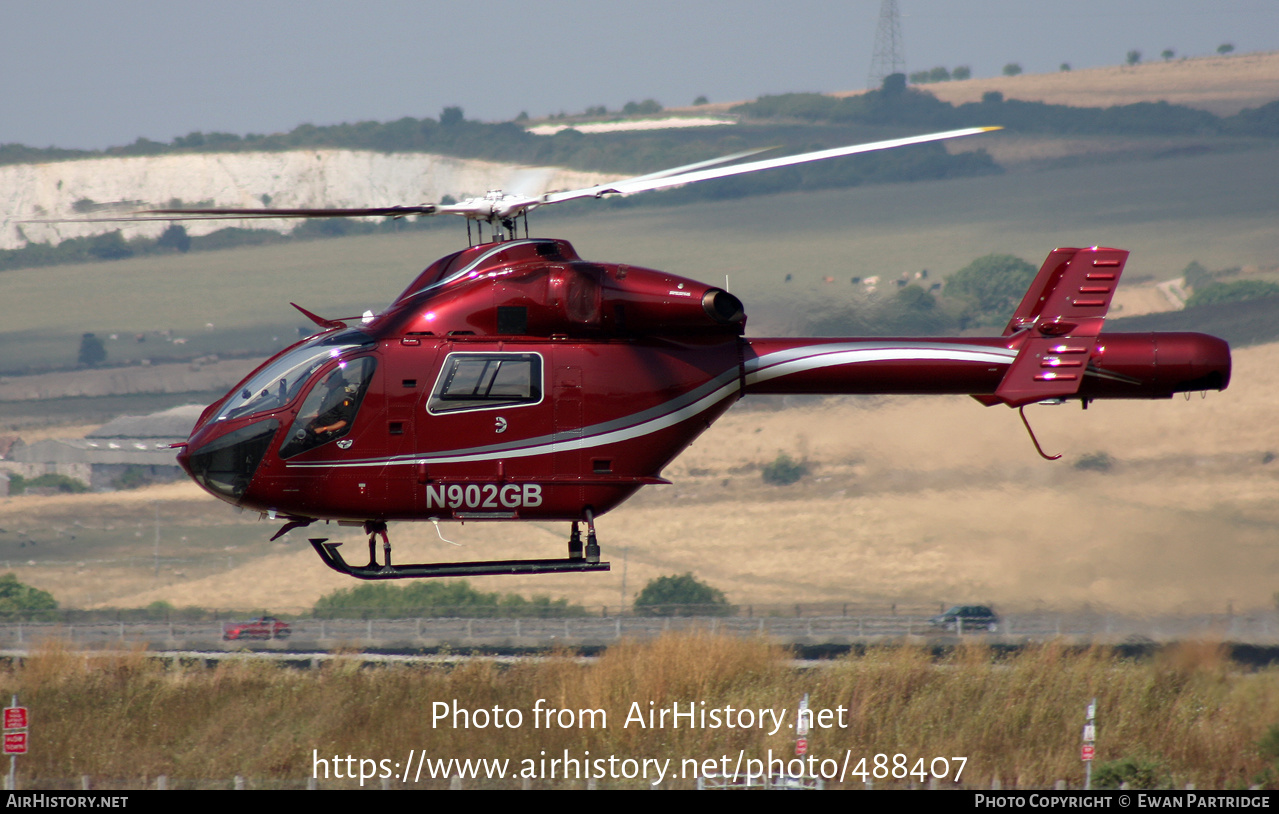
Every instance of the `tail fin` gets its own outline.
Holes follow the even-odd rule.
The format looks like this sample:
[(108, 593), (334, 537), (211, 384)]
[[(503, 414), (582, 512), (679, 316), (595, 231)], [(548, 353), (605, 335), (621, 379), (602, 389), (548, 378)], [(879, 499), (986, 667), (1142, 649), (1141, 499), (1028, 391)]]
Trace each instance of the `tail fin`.
[(1005, 330), (1003, 335), (1010, 336), (1031, 327), (1043, 335), (1060, 336), (1095, 336), (1099, 334), (1129, 253), (1125, 250), (1094, 247), (1085, 249), (1059, 248), (1050, 253)]
[(986, 405), (1001, 403), (1017, 406), (1043, 400), (1069, 397), (1078, 391), (1128, 256), (1128, 251), (1109, 248), (1093, 247), (1084, 249), (1060, 248), (1051, 252), (1004, 331), (1019, 352), (993, 396), (978, 398)]

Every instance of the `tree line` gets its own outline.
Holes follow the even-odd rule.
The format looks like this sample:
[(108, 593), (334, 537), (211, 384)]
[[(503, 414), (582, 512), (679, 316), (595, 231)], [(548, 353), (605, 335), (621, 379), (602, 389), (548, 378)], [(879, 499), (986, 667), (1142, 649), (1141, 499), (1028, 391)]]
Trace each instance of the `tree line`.
[(938, 129), (998, 125), (1019, 132), (1067, 134), (1155, 135), (1210, 134), (1279, 138), (1279, 100), (1226, 117), (1167, 102), (1145, 102), (1102, 108), (1088, 108), (1006, 99), (996, 90), (983, 95), (982, 101), (957, 105), (942, 101), (922, 89), (907, 87), (905, 75), (895, 74), (886, 78), (882, 88), (857, 96), (839, 98), (817, 93), (791, 93), (767, 96), (733, 107), (730, 111), (751, 120), (789, 120), (816, 123), (852, 123), (883, 126), (896, 125)]

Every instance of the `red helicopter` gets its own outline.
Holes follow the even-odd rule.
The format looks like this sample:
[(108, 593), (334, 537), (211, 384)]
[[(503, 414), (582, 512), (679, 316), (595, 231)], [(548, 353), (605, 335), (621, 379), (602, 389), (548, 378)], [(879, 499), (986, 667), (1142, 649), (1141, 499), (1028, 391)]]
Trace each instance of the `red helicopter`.
[[(429, 265), (384, 311), (356, 320), (327, 320), (299, 308), (323, 330), (266, 361), (200, 417), (177, 460), (214, 497), (286, 522), (275, 536), (323, 520), (364, 527), (370, 549), (367, 565), (349, 565), (328, 538), (310, 539), (325, 565), (357, 578), (372, 579), (607, 570), (596, 536), (595, 520), (646, 485), (666, 483), (661, 470), (740, 398), (753, 394), (969, 394), (985, 405), (1097, 399), (1152, 399), (1227, 387), (1231, 370), (1230, 347), (1218, 338), (1196, 333), (1101, 334), (1102, 325), (1129, 253), (1113, 248), (1058, 248), (1049, 255), (1000, 338), (747, 338), (744, 305), (723, 289), (655, 270), (582, 260), (567, 241), (527, 237), (528, 210), (576, 198), (632, 193), (833, 157), (969, 135), (999, 128), (974, 128), (731, 165), (741, 154), (585, 189), (533, 196), (495, 192), (457, 204), (332, 210), (211, 209), (150, 210), (141, 216), (159, 219), (463, 215), (493, 235)], [(549, 520), (571, 522), (567, 559), (393, 564), (388, 521)], [(526, 236), (515, 236), (522, 215)]]

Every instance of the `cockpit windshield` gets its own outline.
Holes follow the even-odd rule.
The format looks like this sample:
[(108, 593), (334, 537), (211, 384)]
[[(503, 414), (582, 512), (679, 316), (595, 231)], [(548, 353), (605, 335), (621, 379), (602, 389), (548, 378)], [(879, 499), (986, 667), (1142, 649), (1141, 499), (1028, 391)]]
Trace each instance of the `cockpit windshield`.
[(360, 329), (350, 329), (320, 336), (279, 357), (259, 372), (238, 391), (226, 399), (219, 409), (216, 420), (222, 420), (280, 408), (291, 401), (314, 372), (329, 360), (347, 351), (373, 344), (373, 340)]

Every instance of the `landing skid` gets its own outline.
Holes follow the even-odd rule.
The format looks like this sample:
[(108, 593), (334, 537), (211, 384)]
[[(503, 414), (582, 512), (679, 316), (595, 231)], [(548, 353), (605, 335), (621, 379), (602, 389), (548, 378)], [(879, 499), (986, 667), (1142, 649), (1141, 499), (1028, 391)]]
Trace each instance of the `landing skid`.
[(388, 566), (384, 565), (352, 566), (346, 563), (337, 549), (342, 543), (329, 543), (326, 538), (311, 538), (310, 542), (326, 565), (339, 572), (360, 579), (367, 580), (496, 575), (530, 574), (597, 571), (610, 571), (610, 562), (588, 562), (583, 559), (560, 559), (485, 561), (445, 563), (412, 564)]
[[(587, 543), (583, 548), (578, 522), (573, 522), (569, 545), (569, 559), (559, 559), (484, 561), (393, 565), (390, 545), (384, 522), (370, 521), (364, 525), (369, 537), (369, 563), (363, 566), (352, 566), (345, 561), (339, 550), (342, 543), (329, 542), (327, 538), (308, 538), (324, 563), (335, 571), (363, 580), (377, 580), (442, 577), (610, 571), (610, 562), (599, 562), (600, 552), (595, 533), (593, 512), (588, 508), (585, 513), (588, 526)], [(376, 538), (382, 537), (385, 564), (378, 564), (376, 554)]]

